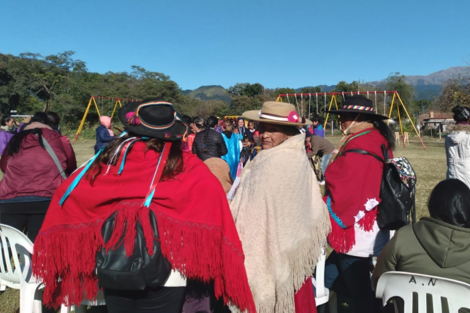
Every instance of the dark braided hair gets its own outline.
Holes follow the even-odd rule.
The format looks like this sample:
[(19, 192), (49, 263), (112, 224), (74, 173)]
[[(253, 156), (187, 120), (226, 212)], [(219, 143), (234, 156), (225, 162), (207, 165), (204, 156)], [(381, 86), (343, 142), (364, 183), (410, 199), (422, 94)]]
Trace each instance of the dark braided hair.
[(394, 134), (390, 128), (384, 121), (376, 119), (375, 119), (370, 122), (373, 124), (374, 128), (378, 129), (381, 134), (383, 135), (387, 142), (390, 149), (394, 150), (395, 148), (395, 138)]
[(13, 156), (19, 152), (23, 139), (27, 137), (30, 134), (36, 134), (38, 137), (40, 146), (44, 149), (45, 149), (45, 147), (43, 143), (42, 134), (42, 129), (40, 128), (33, 128), (35, 129), (25, 130), (20, 132), (14, 135), (10, 140), (8, 144), (9, 148), (8, 149), (8, 155), (12, 157)]
[[(25, 138), (30, 134), (36, 134), (38, 137), (40, 146), (45, 149), (43, 142), (42, 135), (42, 128), (35, 128), (28, 130), (24, 130), (14, 135), (9, 142), (8, 155), (12, 157), (13, 155), (18, 153), (21, 147), (22, 142), (24, 138)], [(37, 112), (31, 119), (31, 123), (34, 122), (38, 122), (43, 124), (47, 124), (48, 119), (46, 113), (41, 112)]]

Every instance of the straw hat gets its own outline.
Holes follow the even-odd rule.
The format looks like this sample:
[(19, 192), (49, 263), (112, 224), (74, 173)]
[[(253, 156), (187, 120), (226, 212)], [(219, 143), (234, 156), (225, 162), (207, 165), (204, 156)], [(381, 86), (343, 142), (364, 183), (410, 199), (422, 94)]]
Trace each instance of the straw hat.
[(310, 120), (300, 117), (296, 111), (295, 106), (289, 103), (279, 102), (273, 101), (269, 101), (263, 103), (261, 110), (253, 110), (245, 112), (241, 115), (247, 119), (264, 123), (281, 125), (294, 126), (300, 126), (311, 125), (312, 123)]

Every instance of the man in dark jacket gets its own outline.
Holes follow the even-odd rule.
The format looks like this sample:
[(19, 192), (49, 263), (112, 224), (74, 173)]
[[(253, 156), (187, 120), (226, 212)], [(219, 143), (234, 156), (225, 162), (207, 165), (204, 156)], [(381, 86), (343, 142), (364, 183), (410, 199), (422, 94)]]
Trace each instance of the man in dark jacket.
[(223, 138), (221, 134), (215, 131), (215, 127), (217, 126), (218, 122), (217, 117), (212, 116), (207, 119), (206, 129), (196, 134), (192, 148), (192, 152), (198, 156), (202, 161), (212, 157), (216, 157), (220, 158), (228, 152), (226, 145)]

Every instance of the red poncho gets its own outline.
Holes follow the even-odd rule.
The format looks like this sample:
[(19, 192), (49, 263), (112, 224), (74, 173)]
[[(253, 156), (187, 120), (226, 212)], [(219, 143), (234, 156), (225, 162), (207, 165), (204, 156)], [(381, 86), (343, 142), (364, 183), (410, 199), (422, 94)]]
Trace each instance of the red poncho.
[[(381, 145), (389, 146), (383, 135), (370, 124), (362, 124), (352, 129), (354, 133), (343, 138), (340, 144), (338, 155), (328, 167), (325, 174), (325, 178), (328, 194), (325, 198), (330, 214), (332, 230), (328, 238), (329, 245), (339, 252), (346, 253), (355, 245), (355, 235), (354, 226), (356, 222), (366, 231), (371, 231), (376, 220), (377, 206), (380, 202), (380, 189), (383, 172), (383, 164), (372, 156), (354, 152), (344, 153), (351, 149), (361, 149), (379, 156), (383, 158)], [(393, 158), (392, 150), (389, 150), (389, 157)]]
[[(53, 198), (40, 232), (35, 242), (33, 261), (33, 272), (45, 282), (44, 302), (49, 305), (58, 306), (63, 303), (72, 304), (79, 304), (83, 297), (95, 297), (98, 287), (97, 279), (94, 274), (95, 262), (95, 254), (103, 243), (100, 233), (103, 222), (123, 203), (143, 203), (148, 191), (160, 154), (151, 150), (147, 151), (145, 143), (137, 141), (127, 155), (123, 173), (117, 175), (123, 153), (115, 166), (111, 167), (109, 173), (98, 176), (92, 186), (86, 178), (82, 179), (61, 207), (59, 201), (80, 170), (76, 172), (58, 188)], [(150, 206), (157, 219), (162, 252), (176, 269), (187, 277), (207, 282), (214, 280), (216, 297), (223, 296), (225, 303), (231, 302), (243, 310), (255, 313), (255, 307), (248, 283), (244, 266), (244, 255), (224, 190), (216, 177), (212, 175), (206, 165), (195, 156), (184, 152), (184, 171), (174, 178), (159, 183)], [(108, 167), (103, 164), (103, 174)], [(126, 218), (136, 218), (137, 213)], [(127, 207), (127, 212), (133, 212)]]

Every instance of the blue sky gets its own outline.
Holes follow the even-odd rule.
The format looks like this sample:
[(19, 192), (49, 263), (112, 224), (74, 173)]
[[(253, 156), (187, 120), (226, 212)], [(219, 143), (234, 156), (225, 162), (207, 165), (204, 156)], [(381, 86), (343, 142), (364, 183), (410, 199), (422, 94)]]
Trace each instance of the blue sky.
[(86, 62), (89, 70), (98, 73), (130, 71), (132, 65), (139, 65), (150, 71), (161, 72), (171, 77), (183, 89), (194, 89), (203, 85), (221, 85), (227, 88), (239, 82), (260, 83), (269, 88), (313, 86), (323, 84), (331, 85), (343, 80), (350, 82), (354, 80), (369, 81), (384, 79), (393, 71), (408, 75), (424, 75), (454, 66), (466, 65), (470, 58), (470, 0), (441, 1), (389, 0), (286, 1), (246, 0), (229, 1), (201, 0), (136, 0), (132, 1), (68, 0), (17, 1), (0, 0), (1, 16), (0, 23), (0, 52), (16, 55), (22, 52), (32, 52), (47, 55), (69, 50), (76, 51), (75, 57)]

